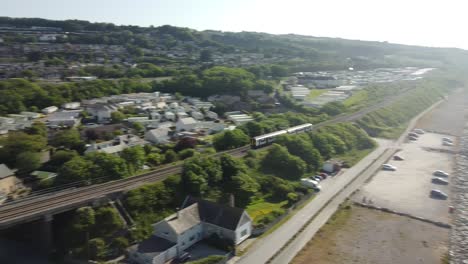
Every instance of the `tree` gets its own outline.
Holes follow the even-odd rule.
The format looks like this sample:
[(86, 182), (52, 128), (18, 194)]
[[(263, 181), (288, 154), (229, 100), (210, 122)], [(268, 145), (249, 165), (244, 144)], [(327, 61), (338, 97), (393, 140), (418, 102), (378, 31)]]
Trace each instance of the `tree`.
[(230, 182), (229, 187), (230, 192), (234, 195), (237, 207), (244, 207), (250, 202), (250, 198), (257, 193), (260, 187), (258, 183), (252, 177), (245, 173), (239, 173), (231, 178), (231, 184)]
[(205, 50), (207, 49), (200, 51), (200, 61), (204, 62), (208, 62), (212, 60), (212, 52), (209, 50)]
[(82, 207), (76, 210), (72, 221), (73, 223), (73, 228), (78, 232), (88, 232), (95, 224), (95, 212), (93, 208), (88, 206), (86, 207)]
[(318, 171), (321, 167), (323, 163), (322, 157), (319, 152), (314, 146), (310, 140), (307, 136), (291, 135), (284, 135), (277, 138), (276, 143), (285, 146), (288, 150), (288, 152), (294, 155), (299, 157), (303, 160), (308, 164), (311, 171)]
[(170, 149), (165, 152), (165, 160), (164, 158), (165, 163), (171, 163), (177, 160), (177, 154), (173, 151), (175, 150)]
[(241, 159), (236, 159), (232, 156), (227, 154), (225, 154), (220, 157), (220, 163), (223, 174), (223, 181), (228, 182), (230, 182), (234, 176), (235, 176), (242, 173), (246, 173), (247, 169), (245, 165)]
[(130, 173), (126, 162), (123, 158), (107, 153), (94, 152), (86, 154), (85, 159), (92, 162), (91, 173), (91, 177), (99, 182), (120, 179), (128, 177)]
[(236, 130), (229, 131), (216, 135), (213, 139), (213, 144), (217, 150), (222, 150), (231, 149), (244, 146), (248, 144), (250, 139), (243, 131), (239, 129), (234, 129)]
[(163, 163), (164, 161), (164, 156), (158, 153), (151, 153), (146, 156), (146, 161), (153, 166), (157, 166)]
[(123, 254), (128, 247), (129, 245), (129, 241), (124, 237), (118, 237), (114, 239), (113, 239), (112, 243), (112, 247), (116, 249), (118, 252), (118, 254)]
[(288, 71), (286, 67), (278, 65), (272, 65), (271, 68), (271, 75), (274, 77), (284, 77), (288, 75)]
[(47, 128), (45, 124), (41, 122), (37, 122), (37, 121), (33, 123), (32, 126), (26, 129), (25, 128), (25, 132), (31, 135), (38, 135), (44, 137), (44, 138), (47, 137)]
[(197, 152), (193, 149), (189, 148), (190, 149), (185, 149), (179, 152), (178, 154), (178, 158), (181, 160), (183, 160), (191, 157), (195, 155), (196, 153)]
[(23, 152), (18, 154), (16, 157), (16, 166), (15, 166), (18, 170), (19, 173), (22, 174), (30, 172), (35, 170), (39, 168), (41, 165), (39, 153), (35, 152), (31, 152), (27, 151), (28, 152)]
[(0, 150), (0, 160), (5, 163), (9, 166), (13, 166), (16, 161), (16, 157), (19, 153), (26, 152), (38, 152), (42, 150), (46, 147), (47, 143), (47, 139), (39, 135), (31, 135), (21, 132), (13, 132), (8, 134), (8, 137), (1, 142), (3, 146)]
[(52, 155), (50, 159), (46, 164), (47, 169), (50, 170), (55, 171), (64, 164), (73, 158), (78, 156), (77, 152), (73, 150), (59, 150), (53, 154)]
[(111, 122), (114, 124), (122, 123), (123, 121), (126, 117), (126, 115), (119, 111), (116, 111), (111, 113)]
[(90, 240), (89, 241), (89, 257), (94, 260), (101, 259), (105, 256), (106, 246), (104, 240), (101, 238), (94, 238)]
[(57, 133), (53, 138), (51, 142), (52, 145), (56, 147), (66, 147), (66, 148), (75, 150), (79, 152), (83, 152), (84, 150), (84, 141), (81, 140), (81, 136), (78, 130), (74, 128), (69, 129), (63, 130)]
[(265, 134), (264, 128), (261, 124), (260, 122), (250, 121), (243, 126), (243, 128), (247, 133), (250, 137), (253, 137)]
[(104, 237), (108, 237), (112, 235), (117, 231), (123, 228), (124, 224), (118, 212), (114, 208), (110, 207), (101, 207), (97, 209), (95, 215), (96, 223), (94, 232), (100, 236)]
[(262, 166), (264, 171), (272, 173), (280, 177), (292, 180), (296, 180), (300, 179), (306, 170), (307, 165), (304, 161), (297, 157), (290, 154), (289, 153), (286, 148), (281, 146), (277, 144), (273, 144), (269, 150), (267, 154), (262, 161)]
[(82, 181), (86, 181), (90, 180), (91, 176), (91, 171), (94, 167), (92, 162), (81, 157), (77, 156), (65, 163), (58, 171), (58, 175), (55, 182), (58, 184), (62, 184)]
[(145, 152), (142, 146), (135, 146), (135, 147), (127, 148), (122, 151), (121, 156), (127, 163), (129, 169), (131, 173), (135, 173), (137, 171), (142, 168), (145, 162)]
[(134, 125), (132, 125), (134, 129), (135, 129), (137, 133), (141, 133), (145, 131), (145, 127), (140, 123), (136, 122), (134, 123), (132, 124)]
[(346, 111), (346, 108), (343, 103), (339, 102), (332, 102), (324, 104), (320, 110), (321, 112), (325, 113), (330, 116), (334, 116), (344, 112)]

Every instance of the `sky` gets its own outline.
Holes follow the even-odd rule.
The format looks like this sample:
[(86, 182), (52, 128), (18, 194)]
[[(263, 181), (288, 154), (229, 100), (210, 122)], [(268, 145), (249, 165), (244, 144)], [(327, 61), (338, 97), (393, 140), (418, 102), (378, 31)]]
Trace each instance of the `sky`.
[(161, 26), (166, 24), (203, 30), (210, 29), (226, 31), (252, 31), (279, 34), (291, 33), (323, 37), (337, 37), (351, 39), (382, 41), (396, 43), (440, 47), (455, 47), (468, 49), (468, 37), (466, 33), (468, 1), (463, 0), (265, 0), (0, 0), (0, 16), (21, 17), (36, 17), (60, 20), (69, 19), (88, 20), (94, 22), (110, 22), (118, 25)]

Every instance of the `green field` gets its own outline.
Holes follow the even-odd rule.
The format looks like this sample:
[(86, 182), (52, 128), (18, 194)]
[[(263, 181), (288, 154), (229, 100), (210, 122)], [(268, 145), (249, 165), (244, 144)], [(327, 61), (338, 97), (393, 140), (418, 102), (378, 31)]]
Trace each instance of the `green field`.
[(284, 206), (287, 204), (287, 201), (283, 201), (278, 203), (267, 202), (263, 198), (255, 201), (250, 204), (246, 209), (248, 213), (253, 220), (255, 225), (263, 216), (267, 215), (276, 210), (280, 210)]
[(311, 89), (311, 90), (308, 96), (307, 97), (308, 100), (313, 99), (328, 91), (329, 90), (323, 89)]

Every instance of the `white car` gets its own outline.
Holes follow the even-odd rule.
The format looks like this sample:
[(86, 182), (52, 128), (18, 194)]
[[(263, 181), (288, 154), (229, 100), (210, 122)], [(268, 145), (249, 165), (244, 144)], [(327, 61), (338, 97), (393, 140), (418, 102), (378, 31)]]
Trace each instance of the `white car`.
[(443, 137), (442, 140), (442, 142), (446, 142), (453, 143), (453, 140), (447, 137)]
[(450, 175), (446, 172), (441, 170), (437, 170), (433, 172), (434, 177), (435, 176), (447, 177)]
[(453, 146), (453, 143), (447, 141), (443, 141), (442, 144), (444, 146)]
[(425, 131), (421, 129), (414, 129), (413, 131), (418, 134), (425, 134)]
[(397, 167), (390, 164), (383, 164), (382, 167), (383, 171), (384, 170), (396, 171), (397, 169)]

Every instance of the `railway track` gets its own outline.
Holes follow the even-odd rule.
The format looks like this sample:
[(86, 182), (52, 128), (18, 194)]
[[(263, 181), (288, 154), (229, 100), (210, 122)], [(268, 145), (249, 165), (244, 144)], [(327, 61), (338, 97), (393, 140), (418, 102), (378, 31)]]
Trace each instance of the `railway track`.
[[(0, 229), (10, 226), (22, 221), (27, 221), (35, 219), (41, 215), (49, 213), (56, 213), (64, 208), (70, 208), (88, 203), (98, 198), (106, 196), (110, 194), (127, 191), (148, 183), (164, 180), (171, 175), (182, 172), (182, 162), (174, 165), (170, 165), (147, 173), (124, 179), (88, 186), (68, 189), (42, 194), (8, 203), (0, 207)], [(333, 119), (314, 125), (314, 130), (324, 126), (342, 122), (346, 122), (353, 121), (371, 112), (384, 107), (403, 96), (412, 89), (407, 89), (402, 93), (378, 104), (348, 115), (339, 116)], [(224, 154), (228, 154), (239, 157), (244, 155), (251, 147), (247, 145), (242, 147), (213, 154), (211, 156), (219, 156)]]
[[(4, 228), (12, 225), (18, 222), (33, 220), (44, 214), (51, 213), (56, 213), (60, 211), (64, 208), (68, 208), (89, 203), (96, 199), (115, 193), (127, 191), (148, 183), (164, 180), (171, 175), (177, 174), (182, 172), (182, 163), (168, 166), (154, 171), (128, 178), (105, 183), (88, 186), (46, 194), (40, 195), (30, 199), (20, 200), (16, 202), (6, 204), (0, 207), (0, 228)], [(217, 156), (224, 154), (229, 154), (235, 156), (243, 156), (250, 148), (248, 145), (243, 147), (214, 154), (212, 155)]]

